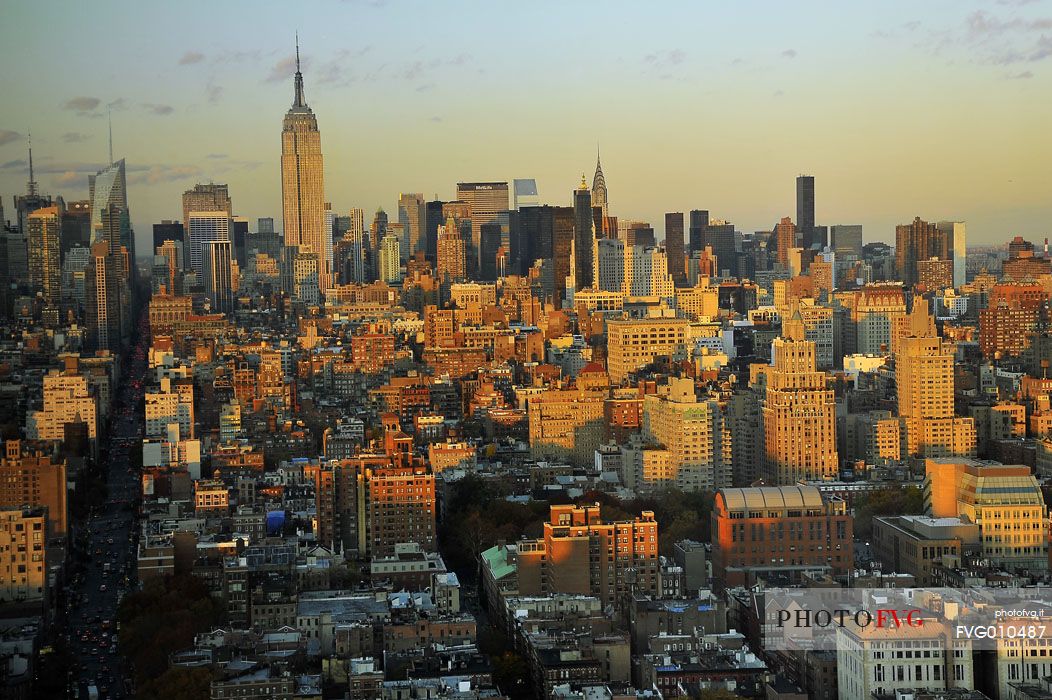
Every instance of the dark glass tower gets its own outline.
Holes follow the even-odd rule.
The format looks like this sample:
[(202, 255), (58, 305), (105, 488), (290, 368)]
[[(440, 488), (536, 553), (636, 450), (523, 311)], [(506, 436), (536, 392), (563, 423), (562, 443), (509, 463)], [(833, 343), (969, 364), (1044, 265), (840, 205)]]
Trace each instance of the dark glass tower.
[(796, 178), (796, 189), (797, 211), (796, 222), (798, 234), (803, 248), (808, 249), (814, 243), (815, 213), (815, 203), (814, 176), (801, 175)]
[(685, 270), (684, 237), (684, 216), (682, 212), (671, 212), (665, 214), (665, 246), (668, 263), (668, 271), (676, 285), (685, 285), (687, 281)]
[(593, 252), (595, 237), (594, 222), (591, 203), (591, 191), (582, 176), (581, 186), (574, 192), (574, 256), (575, 264), (574, 275), (576, 290), (591, 288), (593, 282)]

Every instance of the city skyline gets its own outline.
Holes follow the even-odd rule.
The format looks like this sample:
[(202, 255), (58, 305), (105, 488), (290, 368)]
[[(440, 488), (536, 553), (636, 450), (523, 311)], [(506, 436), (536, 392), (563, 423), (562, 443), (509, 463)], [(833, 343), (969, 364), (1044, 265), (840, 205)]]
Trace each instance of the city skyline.
[[(815, 176), (816, 222), (821, 225), (863, 223), (867, 241), (894, 242), (894, 227), (914, 218), (965, 220), (974, 244), (996, 243), (1016, 234), (1040, 241), (1051, 211), (1040, 166), (1052, 153), (1041, 126), (1052, 118), (1047, 76), (1049, 3), (1003, 1), (917, 8), (892, 3), (833, 20), (818, 2), (792, 9), (765, 6), (758, 17), (748, 9), (669, 7), (659, 17), (642, 6), (614, 5), (598, 21), (607, 47), (599, 58), (560, 41), (587, 6), (508, 11), (465, 3), (471, 16), (446, 8), (363, 2), (325, 4), (328, 25), (357, 27), (349, 43), (345, 33), (300, 29), (305, 75), (326, 141), (325, 198), (341, 213), (353, 207), (394, 211), (399, 192), (415, 191), (450, 199), (458, 182), (536, 178), (541, 201), (568, 207), (581, 174), (594, 170), (596, 142), (601, 142), (614, 216), (647, 220), (661, 231), (664, 212), (706, 208), (744, 231), (769, 230), (783, 216), (795, 216), (794, 178), (803, 172)], [(160, 10), (113, 3), (118, 19), (111, 31), (135, 26), (123, 45), (98, 47), (90, 62), (73, 61), (74, 42), (53, 41), (44, 55), (31, 32), (14, 33), (19, 14), (50, 27), (57, 38), (98, 25), (105, 12), (17, 3), (1, 34), (7, 56), (33, 56), (35, 69), (56, 76), (45, 85), (11, 73), (0, 80), (7, 102), (0, 129), (0, 196), (25, 192), (27, 135), (34, 132), (36, 177), (42, 191), (74, 200), (87, 197), (87, 176), (106, 166), (108, 111), (113, 116), (115, 157), (127, 159), (132, 218), (143, 251), (151, 222), (178, 218), (178, 195), (198, 182), (227, 182), (243, 216), (281, 218), (280, 146), (275, 123), (288, 108), (297, 16), (261, 8), (250, 37), (232, 40), (225, 30), (250, 6), (240, 2), (209, 8), (215, 29), (198, 27), (191, 11)], [(479, 32), (461, 50), (432, 37), (488, 23), (518, 26), (515, 32)], [(711, 27), (700, 47), (690, 29)], [(550, 37), (530, 54), (528, 36)], [(403, 42), (384, 40), (397, 31)]]

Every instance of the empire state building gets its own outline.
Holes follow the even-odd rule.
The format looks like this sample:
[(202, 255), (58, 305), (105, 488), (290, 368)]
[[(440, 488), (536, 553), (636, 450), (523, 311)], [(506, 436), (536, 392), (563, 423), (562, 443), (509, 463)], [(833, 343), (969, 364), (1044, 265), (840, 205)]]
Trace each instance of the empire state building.
[(323, 162), (316, 116), (305, 102), (297, 43), (297, 70), (295, 74), (295, 100), (283, 120), (281, 166), (285, 247), (297, 246), (299, 253), (313, 253), (318, 259), (318, 289), (323, 293), (330, 287), (331, 251), (326, 239), (332, 235), (325, 230)]

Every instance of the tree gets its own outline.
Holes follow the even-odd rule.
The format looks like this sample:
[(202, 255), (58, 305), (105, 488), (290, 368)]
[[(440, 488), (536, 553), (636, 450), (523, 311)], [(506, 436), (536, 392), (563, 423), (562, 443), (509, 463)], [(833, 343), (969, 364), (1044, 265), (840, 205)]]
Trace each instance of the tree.
[(894, 486), (862, 495), (856, 500), (854, 508), (855, 513), (853, 530), (855, 537), (866, 541), (871, 535), (873, 517), (887, 515), (909, 515), (922, 514), (924, 510), (924, 498), (922, 489), (911, 486)]
[(210, 696), (212, 673), (208, 668), (197, 668), (191, 669), (176, 667), (172, 667), (159, 676), (145, 680), (142, 684), (137, 687), (136, 697), (140, 700), (207, 700)]

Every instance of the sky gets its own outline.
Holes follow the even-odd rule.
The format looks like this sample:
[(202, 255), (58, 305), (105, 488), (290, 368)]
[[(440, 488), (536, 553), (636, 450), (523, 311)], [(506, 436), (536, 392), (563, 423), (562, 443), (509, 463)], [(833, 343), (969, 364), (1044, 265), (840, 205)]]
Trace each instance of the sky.
[(804, 172), (816, 178), (816, 218), (819, 224), (862, 223), (866, 240), (894, 241), (894, 226), (915, 218), (965, 220), (970, 244), (994, 244), (1018, 234), (1040, 243), (1052, 226), (1052, 0), (825, 2), (684, 2), (344, 0), (278, 3), (182, 0), (176, 3), (94, 0), (88, 4), (5, 0), (0, 44), (0, 193), (9, 220), (13, 195), (26, 191), (26, 135), (32, 133), (35, 172), (42, 191), (72, 200), (87, 198), (87, 177), (107, 162), (107, 112), (112, 116), (114, 156), (128, 161), (130, 207), (140, 252), (148, 250), (152, 222), (181, 218), (181, 192), (200, 182), (228, 182), (236, 215), (281, 219), (279, 166), (281, 121), (293, 98), (294, 34), (299, 33), (307, 101), (318, 116), (325, 162), (326, 198), (340, 214), (353, 207), (394, 212), (400, 191), (453, 200), (456, 182), (536, 178), (542, 201), (568, 206), (583, 173), (591, 180), (599, 144), (613, 216), (653, 222), (660, 238), (664, 212), (705, 209), (745, 231), (766, 230), (795, 211), (795, 177)]

